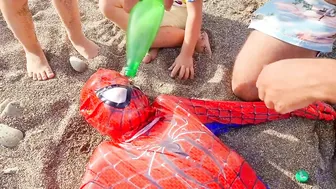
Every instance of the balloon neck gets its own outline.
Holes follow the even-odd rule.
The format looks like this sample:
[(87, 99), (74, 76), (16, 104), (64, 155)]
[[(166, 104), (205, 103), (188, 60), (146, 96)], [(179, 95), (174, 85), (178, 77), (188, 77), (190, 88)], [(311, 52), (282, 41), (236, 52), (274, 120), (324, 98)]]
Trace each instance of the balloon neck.
[(134, 78), (136, 76), (140, 62), (137, 62), (129, 60), (128, 62), (127, 60), (127, 66), (125, 70), (125, 76), (129, 77), (130, 78)]

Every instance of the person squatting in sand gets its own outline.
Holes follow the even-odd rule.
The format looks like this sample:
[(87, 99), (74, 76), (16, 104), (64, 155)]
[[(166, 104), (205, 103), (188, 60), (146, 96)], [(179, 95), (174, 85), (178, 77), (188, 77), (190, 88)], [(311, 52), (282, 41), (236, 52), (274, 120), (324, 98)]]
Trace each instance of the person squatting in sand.
[[(182, 46), (180, 54), (169, 69), (172, 71), (170, 75), (173, 77), (177, 76), (181, 79), (194, 79), (194, 66), (193, 57), (194, 51), (201, 53), (208, 53), (211, 57), (211, 51), (208, 36), (206, 32), (201, 32), (202, 18), (202, 0), (190, 0), (186, 2), (186, 0), (165, 0), (165, 7), (169, 7), (165, 12), (161, 26), (152, 47), (143, 60), (144, 63), (148, 63), (157, 57), (159, 47), (160, 48), (177, 47)], [(99, 0), (99, 6), (102, 13), (124, 31), (127, 30), (128, 19), (130, 10), (139, 0)]]
[[(31, 13), (30, 13), (28, 5), (28, 0), (0, 0), (0, 6), (3, 16), (11, 30), (23, 46), (26, 55), (27, 63), (27, 69), (29, 77), (31, 77), (35, 80), (45, 80), (53, 78), (55, 75), (50, 66), (46, 58), (39, 42), (36, 36)], [(59, 15), (64, 25), (65, 25), (68, 36), (75, 49), (84, 57), (88, 59), (95, 57), (98, 53), (99, 47), (93, 42), (86, 38), (82, 30), (78, 5), (78, 0), (52, 0), (53, 4), (56, 8)]]
[(332, 103), (336, 103), (336, 60), (325, 58), (317, 58), (320, 52), (331, 52), (336, 36), (336, 0), (311, 0), (307, 1), (303, 0), (271, 0), (253, 13), (252, 20), (249, 27), (254, 29), (249, 36), (237, 57), (234, 67), (232, 77), (232, 90), (237, 96), (246, 101), (263, 100), (266, 104), (268, 108), (274, 109), (278, 112), (285, 113), (304, 107), (316, 101), (326, 101)]

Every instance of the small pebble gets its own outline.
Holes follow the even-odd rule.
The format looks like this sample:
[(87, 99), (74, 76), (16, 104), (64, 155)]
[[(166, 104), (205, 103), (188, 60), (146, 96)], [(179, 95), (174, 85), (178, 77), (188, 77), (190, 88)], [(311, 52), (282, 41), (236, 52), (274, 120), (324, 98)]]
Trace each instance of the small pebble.
[(21, 131), (3, 124), (0, 124), (0, 145), (2, 145), (9, 148), (17, 146), (19, 143), (23, 138), (23, 134)]
[(45, 130), (39, 129), (41, 130), (34, 131), (30, 133), (30, 136), (36, 135), (43, 132)]
[(8, 103), (3, 110), (1, 114), (0, 112), (0, 117), (5, 116), (11, 116), (15, 117), (21, 115), (23, 111), (19, 103), (14, 101), (12, 101)]
[(19, 169), (18, 167), (13, 167), (15, 168), (10, 168), (3, 170), (3, 173), (6, 174), (11, 174), (16, 173), (20, 170)]
[(305, 183), (307, 182), (309, 178), (309, 174), (304, 170), (299, 170), (298, 172), (297, 170), (295, 177), (297, 181), (301, 183)]
[(0, 115), (2, 112), (10, 102), (10, 99), (7, 99), (1, 103), (0, 104)]
[(73, 69), (77, 71), (78, 72), (83, 72), (87, 70), (88, 66), (84, 61), (74, 56), (71, 56), (69, 62), (70, 60), (70, 63)]

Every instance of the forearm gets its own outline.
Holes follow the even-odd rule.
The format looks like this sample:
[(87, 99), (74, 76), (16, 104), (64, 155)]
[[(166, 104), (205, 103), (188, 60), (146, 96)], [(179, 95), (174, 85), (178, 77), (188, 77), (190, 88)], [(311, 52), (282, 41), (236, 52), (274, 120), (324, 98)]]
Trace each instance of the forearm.
[(319, 92), (319, 96), (318, 99), (329, 102), (330, 103), (336, 103), (336, 60), (330, 59), (320, 59), (315, 62), (316, 65), (317, 63), (316, 69), (317, 71), (316, 78), (318, 78), (319, 84), (320, 86), (317, 92)]
[(198, 0), (194, 2), (190, 2), (187, 6), (188, 12), (188, 16), (186, 24), (184, 40), (182, 45), (181, 52), (182, 53), (189, 56), (192, 56), (194, 52), (195, 48), (196, 45), (200, 35), (200, 33), (202, 22), (202, 0)]

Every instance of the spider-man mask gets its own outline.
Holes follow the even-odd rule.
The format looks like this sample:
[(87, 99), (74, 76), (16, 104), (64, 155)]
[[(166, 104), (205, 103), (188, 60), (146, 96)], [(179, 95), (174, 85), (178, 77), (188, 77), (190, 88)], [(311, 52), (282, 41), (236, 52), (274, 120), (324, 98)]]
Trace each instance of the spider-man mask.
[(81, 91), (80, 106), (80, 111), (88, 123), (94, 127), (104, 135), (110, 136), (112, 140), (120, 142), (120, 141), (124, 141), (130, 138), (153, 119), (154, 115), (154, 110), (150, 107), (150, 103), (146, 95), (138, 88), (132, 85), (128, 79), (128, 78), (115, 71), (105, 69), (101, 69), (94, 73), (86, 83)]

